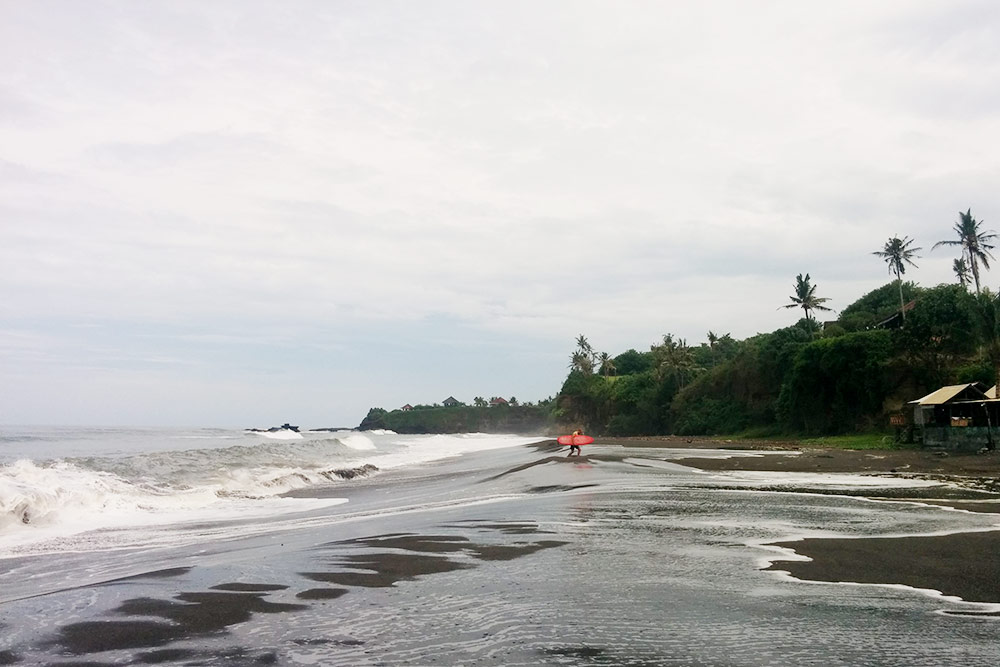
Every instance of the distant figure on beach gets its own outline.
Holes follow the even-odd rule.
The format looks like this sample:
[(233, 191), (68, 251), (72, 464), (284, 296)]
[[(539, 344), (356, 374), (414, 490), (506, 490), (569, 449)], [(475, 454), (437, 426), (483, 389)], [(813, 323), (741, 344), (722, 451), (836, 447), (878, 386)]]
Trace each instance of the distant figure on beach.
[[(577, 456), (581, 454), (580, 446), (576, 444), (570, 444), (570, 448), (568, 456), (574, 456), (574, 449)], [(572, 436), (584, 435), (583, 429), (578, 429), (573, 432)]]

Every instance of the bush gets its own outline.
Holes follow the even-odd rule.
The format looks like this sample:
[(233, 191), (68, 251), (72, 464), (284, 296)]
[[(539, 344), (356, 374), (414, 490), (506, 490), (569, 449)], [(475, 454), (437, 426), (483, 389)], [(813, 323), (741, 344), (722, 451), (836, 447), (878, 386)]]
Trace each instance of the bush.
[(836, 338), (821, 339), (803, 346), (798, 352), (787, 381), (782, 387), (778, 405), (782, 422), (793, 431), (822, 434), (842, 433), (855, 431), (864, 420), (881, 414), (883, 403), (891, 388), (887, 377), (886, 368), (892, 354), (892, 339), (889, 331), (878, 330), (852, 333)]

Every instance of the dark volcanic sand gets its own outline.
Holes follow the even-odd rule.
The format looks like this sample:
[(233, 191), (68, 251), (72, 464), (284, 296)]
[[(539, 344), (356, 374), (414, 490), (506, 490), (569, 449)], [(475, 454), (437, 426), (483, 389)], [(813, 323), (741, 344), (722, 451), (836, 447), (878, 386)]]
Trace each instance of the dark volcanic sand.
[[(729, 449), (739, 452), (768, 451), (767, 456), (715, 459), (690, 457), (686, 459), (671, 459), (676, 462), (705, 470), (746, 470), (829, 473), (834, 472), (870, 473), (929, 474), (991, 478), (995, 481), (1000, 474), (1000, 452), (948, 454), (917, 449), (879, 450), (858, 450), (840, 449), (782, 441), (752, 440), (721, 440), (705, 437), (656, 436), (658, 437), (604, 438), (597, 441), (601, 445), (632, 447), (692, 449)], [(775, 452), (789, 452), (786, 456)]]
[(970, 602), (1000, 603), (1000, 530), (937, 536), (850, 539), (810, 539), (775, 544), (813, 559), (809, 561), (776, 561), (768, 569), (785, 571), (800, 579), (835, 582), (871, 583), (875, 584), (896, 583), (916, 588), (937, 590)]

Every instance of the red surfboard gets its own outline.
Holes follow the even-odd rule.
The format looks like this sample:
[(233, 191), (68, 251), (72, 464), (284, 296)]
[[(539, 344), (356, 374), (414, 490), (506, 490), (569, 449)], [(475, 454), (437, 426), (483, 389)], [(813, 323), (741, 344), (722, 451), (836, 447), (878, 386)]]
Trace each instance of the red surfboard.
[(563, 436), (559, 436), (557, 440), (560, 445), (584, 445), (594, 443), (594, 438), (586, 435), (565, 435)]

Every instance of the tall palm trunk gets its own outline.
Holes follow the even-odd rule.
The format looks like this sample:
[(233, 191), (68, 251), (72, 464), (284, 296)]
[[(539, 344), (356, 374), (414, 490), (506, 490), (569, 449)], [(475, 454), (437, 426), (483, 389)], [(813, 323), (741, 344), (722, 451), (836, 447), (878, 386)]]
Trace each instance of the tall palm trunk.
[(903, 295), (902, 286), (901, 275), (898, 269), (896, 271), (897, 283), (899, 294), (902, 318), (904, 322), (906, 317), (905, 312), (905, 307)]
[(977, 294), (981, 293), (980, 292), (980, 280), (978, 267), (978, 263), (974, 253), (970, 248), (969, 255), (971, 269), (973, 276)]

